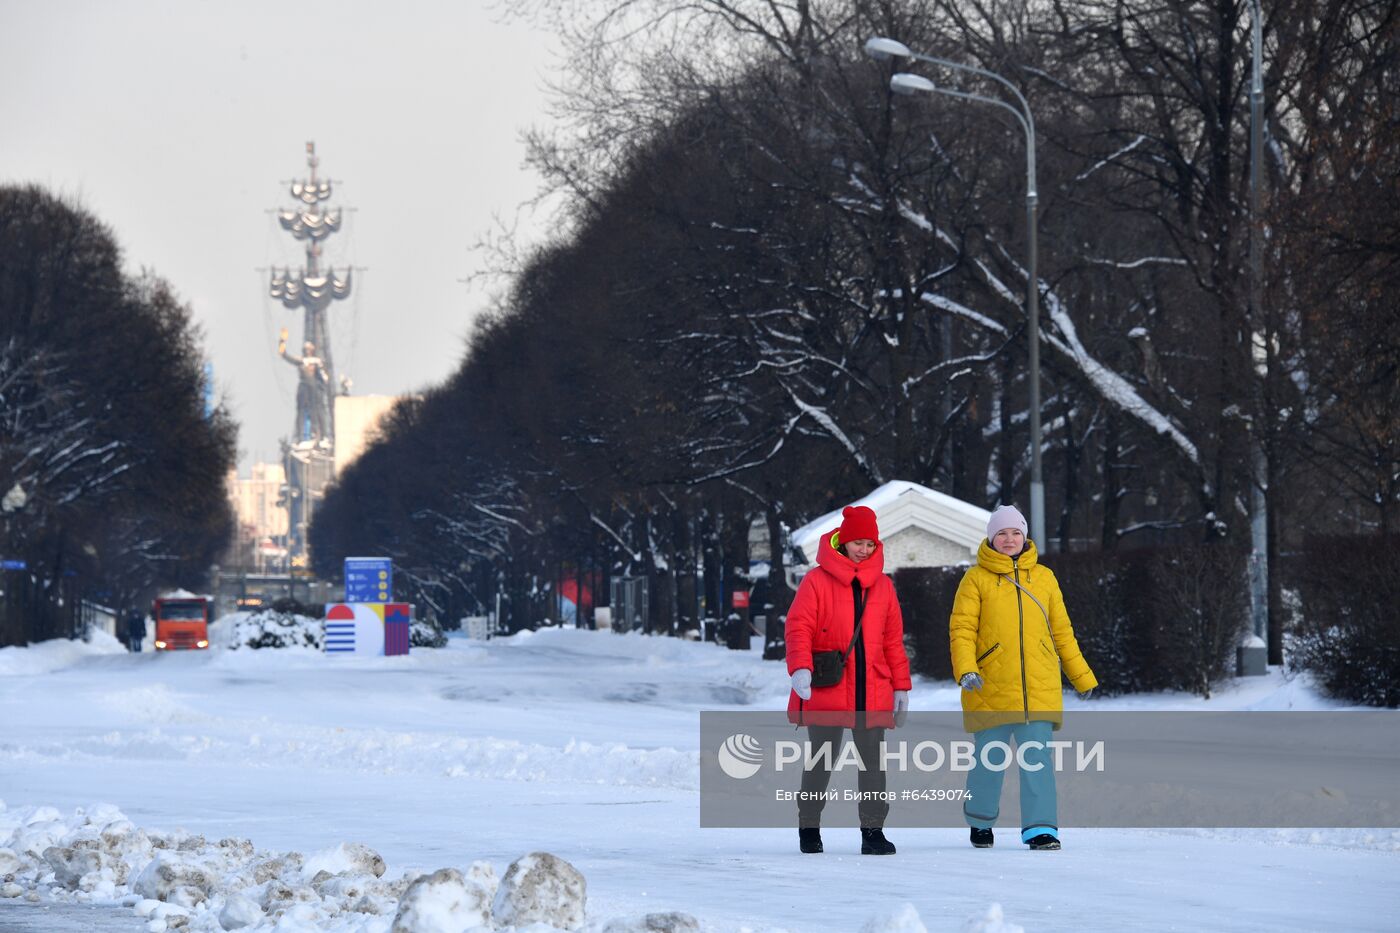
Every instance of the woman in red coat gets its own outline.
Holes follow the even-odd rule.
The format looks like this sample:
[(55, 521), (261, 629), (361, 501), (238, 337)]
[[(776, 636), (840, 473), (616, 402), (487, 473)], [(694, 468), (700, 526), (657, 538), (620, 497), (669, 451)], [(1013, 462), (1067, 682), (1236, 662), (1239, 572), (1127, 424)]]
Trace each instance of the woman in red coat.
[[(788, 708), (790, 721), (807, 725), (814, 766), (804, 772), (798, 803), (800, 850), (806, 854), (823, 851), (819, 827), (832, 762), (840, 760), (840, 741), (847, 726), (865, 769), (859, 772), (859, 814), (862, 836), (862, 854), (894, 854), (896, 850), (881, 831), (889, 806), (883, 799), (886, 784), (880, 747), (886, 730), (907, 710), (911, 684), (908, 658), (904, 649), (902, 617), (892, 581), (883, 572), (883, 552), (874, 511), (861, 505), (844, 508), (841, 527), (820, 540), (816, 568), (804, 577), (786, 619), (787, 666), (793, 683)], [(822, 652), (843, 652), (840, 682), (827, 686), (812, 685), (813, 654)], [(854, 638), (857, 616), (860, 620), (860, 638)]]

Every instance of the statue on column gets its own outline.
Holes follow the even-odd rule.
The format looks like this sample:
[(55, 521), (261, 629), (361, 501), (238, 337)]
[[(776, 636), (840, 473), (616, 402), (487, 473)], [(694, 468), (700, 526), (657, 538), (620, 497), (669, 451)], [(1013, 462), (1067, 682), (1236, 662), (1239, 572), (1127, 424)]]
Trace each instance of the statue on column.
[(309, 341), (303, 343), (303, 355), (298, 357), (287, 352), (288, 329), (281, 328), (278, 349), (279, 354), (290, 363), (298, 367), (299, 377), (296, 402), (298, 422), (295, 427), (294, 436), (305, 440), (319, 441), (329, 436), (329, 426), (326, 422), (326, 388), (329, 384), (330, 379), (322, 360), (316, 353), (315, 345)]

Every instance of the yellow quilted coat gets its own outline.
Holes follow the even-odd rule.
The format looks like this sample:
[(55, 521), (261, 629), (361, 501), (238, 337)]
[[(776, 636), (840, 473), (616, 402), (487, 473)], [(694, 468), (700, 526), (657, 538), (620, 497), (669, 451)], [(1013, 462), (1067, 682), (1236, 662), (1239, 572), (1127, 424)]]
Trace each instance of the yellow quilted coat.
[(978, 550), (978, 563), (967, 571), (958, 588), (950, 618), (950, 653), (955, 680), (970, 672), (979, 672), (985, 683), (979, 691), (961, 691), (965, 729), (974, 732), (1010, 722), (1050, 720), (1058, 730), (1062, 720), (1062, 673), (1080, 693), (1098, 685), (1077, 644), (1057, 580), (1049, 568), (1039, 565), (1034, 544), (1029, 541), (1015, 560), (994, 550), (985, 539)]

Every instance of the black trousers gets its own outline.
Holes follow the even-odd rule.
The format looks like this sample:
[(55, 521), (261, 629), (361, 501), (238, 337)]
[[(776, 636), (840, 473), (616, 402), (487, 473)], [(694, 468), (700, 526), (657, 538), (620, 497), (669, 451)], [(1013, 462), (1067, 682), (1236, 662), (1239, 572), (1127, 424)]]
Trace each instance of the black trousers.
[[(830, 766), (840, 760), (844, 728), (839, 726), (814, 726), (808, 726), (808, 737), (811, 748), (812, 767), (804, 771), (801, 783), (801, 795), (798, 801), (798, 824), (800, 828), (817, 828), (826, 802), (823, 796), (829, 785), (831, 777)], [(885, 733), (884, 728), (851, 728), (852, 740), (865, 768), (858, 772), (858, 789), (861, 796), (857, 806), (861, 828), (882, 828), (889, 809), (889, 803), (883, 799), (887, 781), (879, 749)]]

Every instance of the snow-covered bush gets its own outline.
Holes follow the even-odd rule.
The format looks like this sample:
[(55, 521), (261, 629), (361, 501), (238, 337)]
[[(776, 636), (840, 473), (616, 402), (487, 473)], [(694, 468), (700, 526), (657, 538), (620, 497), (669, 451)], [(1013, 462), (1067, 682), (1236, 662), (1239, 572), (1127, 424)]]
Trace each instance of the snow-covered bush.
[(232, 617), (233, 631), (228, 637), (227, 646), (231, 649), (246, 648), (268, 648), (305, 647), (321, 650), (323, 641), (324, 625), (321, 617), (287, 611), (277, 608), (280, 603), (268, 608)]
[(414, 648), (441, 648), (447, 645), (447, 637), (434, 621), (415, 619), (411, 622), (410, 639), (410, 645)]

